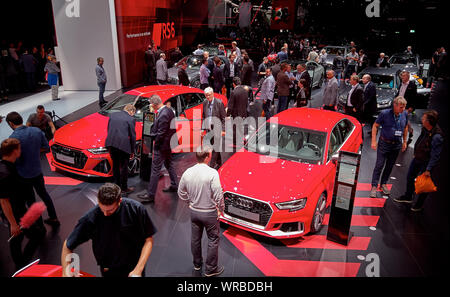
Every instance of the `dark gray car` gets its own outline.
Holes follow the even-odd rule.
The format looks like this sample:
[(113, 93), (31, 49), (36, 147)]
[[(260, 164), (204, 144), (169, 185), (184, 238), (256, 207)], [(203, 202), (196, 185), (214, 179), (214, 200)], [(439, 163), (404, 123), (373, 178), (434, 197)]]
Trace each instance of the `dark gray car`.
[(326, 67), (329, 68), (333, 68), (333, 61), (336, 56), (338, 56), (339, 51), (340, 52), (342, 57), (344, 57), (344, 59), (349, 51), (350, 51), (351, 47), (349, 46), (333, 46), (330, 45), (326, 46), (322, 49), (325, 49), (327, 53), (326, 62)]
[[(371, 81), (376, 84), (377, 94), (377, 107), (378, 111), (391, 107), (393, 99), (397, 93), (401, 83), (399, 75), (402, 70), (396, 67), (387, 68), (367, 67), (357, 75), (361, 78), (366, 74), (371, 75)], [(431, 91), (431, 89), (425, 87), (421, 84), (420, 79), (414, 75), (410, 75), (410, 80), (414, 80), (416, 84), (418, 96), (417, 101), (417, 108), (426, 108)], [(348, 93), (351, 89), (351, 85), (341, 86), (339, 94), (339, 110), (343, 110), (343, 108), (346, 104)]]
[[(200, 68), (202, 64), (203, 55), (190, 55), (183, 58), (179, 61), (172, 67), (168, 69), (168, 83), (170, 84), (179, 85), (178, 74), (178, 65), (184, 61), (186, 61), (187, 65), (186, 72), (188, 76), (190, 82), (190, 86), (197, 88), (200, 88)], [(218, 56), (222, 61), (221, 67), (224, 67), (225, 63), (227, 62), (225, 56)]]

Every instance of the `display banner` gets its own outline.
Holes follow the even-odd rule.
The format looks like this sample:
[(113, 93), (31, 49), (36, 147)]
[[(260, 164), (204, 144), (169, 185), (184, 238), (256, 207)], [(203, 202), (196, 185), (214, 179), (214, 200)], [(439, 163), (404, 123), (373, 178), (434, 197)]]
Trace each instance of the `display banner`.
[(295, 0), (273, 0), (272, 4), (272, 8), (271, 29), (274, 30), (292, 30), (294, 29), (296, 9), (296, 4)]
[(361, 154), (343, 151), (340, 151), (337, 165), (335, 181), (328, 228), (327, 239), (347, 246), (351, 237), (350, 229), (354, 202), (357, 184)]
[(57, 59), (60, 62), (62, 78), (64, 82), (64, 90), (98, 90), (95, 68), (97, 64), (97, 57), (104, 57), (104, 67), (107, 77), (106, 90), (117, 90), (121, 88), (121, 83), (117, 45), (117, 35), (115, 29), (115, 24), (114, 5), (113, 0), (52, 0), (53, 11), (57, 43), (56, 51), (55, 51)]
[[(128, 0), (115, 0), (115, 5), (117, 28), (117, 34), (119, 46), (120, 64), (122, 83), (126, 88), (135, 85), (144, 81), (145, 75), (145, 67), (144, 54), (149, 44), (160, 47), (167, 55), (177, 46), (182, 46), (185, 39), (192, 43), (193, 38), (187, 38), (191, 36), (196, 34), (200, 28), (196, 24), (206, 22), (202, 18), (207, 15), (207, 0), (182, 1), (166, 0), (155, 1), (141, 0), (130, 1)], [(205, 9), (201, 9), (202, 5), (206, 5)], [(191, 15), (195, 10), (198, 14)]]

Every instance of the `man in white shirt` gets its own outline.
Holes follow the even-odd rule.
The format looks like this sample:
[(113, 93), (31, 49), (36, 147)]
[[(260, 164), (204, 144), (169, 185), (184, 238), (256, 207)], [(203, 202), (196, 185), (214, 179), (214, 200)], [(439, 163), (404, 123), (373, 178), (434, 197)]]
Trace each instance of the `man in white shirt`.
[(208, 248), (205, 268), (205, 276), (215, 276), (220, 274), (224, 271), (224, 267), (218, 265), (218, 253), (220, 233), (219, 224), (219, 218), (224, 209), (224, 199), (218, 172), (207, 165), (211, 159), (212, 151), (212, 147), (203, 146), (196, 154), (197, 164), (187, 169), (183, 174), (180, 181), (178, 189), (178, 194), (181, 199), (188, 202), (191, 214), (191, 229), (192, 233), (191, 244), (191, 249), (193, 257), (194, 269), (197, 271), (201, 270), (203, 263), (201, 243), (203, 229), (206, 229), (208, 240)]

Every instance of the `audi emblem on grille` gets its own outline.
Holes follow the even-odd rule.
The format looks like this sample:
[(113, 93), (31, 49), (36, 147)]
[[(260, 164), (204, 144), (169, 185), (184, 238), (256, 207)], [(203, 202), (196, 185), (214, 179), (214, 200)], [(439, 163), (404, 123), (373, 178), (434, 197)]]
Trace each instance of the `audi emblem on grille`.
[(234, 203), (235, 205), (247, 208), (253, 208), (253, 202), (246, 199), (238, 198), (234, 200)]

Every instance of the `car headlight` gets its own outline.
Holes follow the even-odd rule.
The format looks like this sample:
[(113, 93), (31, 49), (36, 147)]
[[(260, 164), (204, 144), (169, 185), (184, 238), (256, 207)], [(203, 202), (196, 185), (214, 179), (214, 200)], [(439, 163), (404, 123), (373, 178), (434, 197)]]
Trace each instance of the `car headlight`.
[(299, 199), (291, 201), (278, 203), (275, 203), (276, 207), (281, 210), (289, 210), (290, 212), (299, 210), (304, 208), (306, 204), (307, 198), (302, 198), (300, 199)]
[(96, 148), (88, 149), (88, 151), (94, 154), (104, 154), (109, 152), (108, 148), (104, 147), (99, 147), (101, 148)]

